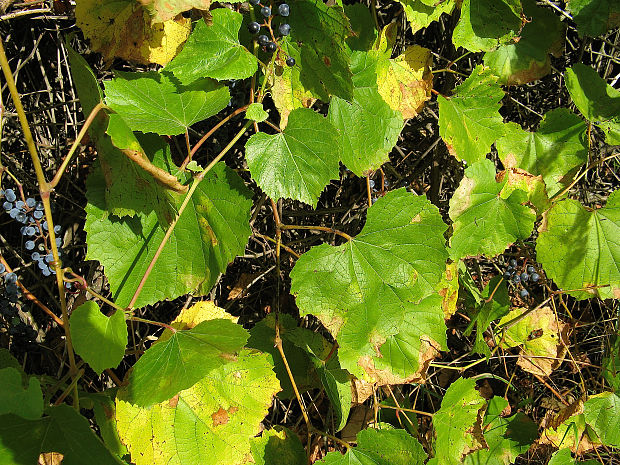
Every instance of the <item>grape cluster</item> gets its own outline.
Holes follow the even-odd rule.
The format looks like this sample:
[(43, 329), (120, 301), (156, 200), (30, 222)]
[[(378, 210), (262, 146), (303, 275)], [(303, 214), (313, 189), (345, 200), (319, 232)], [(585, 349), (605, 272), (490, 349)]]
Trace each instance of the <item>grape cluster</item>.
[(540, 280), (540, 276), (536, 271), (535, 267), (529, 264), (525, 269), (520, 272), (517, 260), (515, 259), (511, 259), (504, 273), (504, 278), (510, 281), (517, 286), (521, 285), (522, 287), (519, 292), (520, 297), (525, 299), (529, 296), (529, 292), (525, 287), (525, 283), (532, 282), (530, 283), (535, 283)]
[[(255, 21), (248, 23), (249, 32), (254, 35), (259, 34), (257, 38), (258, 43), (269, 53), (275, 52), (278, 48), (271, 26), (271, 20), (275, 15), (272, 11), (271, 7), (262, 4), (260, 0), (248, 0), (252, 6), (261, 6), (260, 13), (265, 19), (265, 23), (261, 24)], [(283, 18), (287, 18), (290, 13), (290, 5), (283, 3), (277, 7), (277, 14)], [(291, 28), (288, 23), (282, 22), (278, 27), (279, 34), (283, 37), (290, 34)], [(294, 58), (290, 56), (286, 58), (286, 64), (290, 67), (294, 66), (296, 62)], [(268, 27), (268, 34), (260, 34), (262, 26)]]
[[(12, 189), (0, 190), (0, 199), (4, 199), (2, 206), (5, 212), (13, 219), (22, 225), (20, 228), (20, 232), (23, 237), (24, 241), (23, 245), (26, 250), (31, 252), (31, 260), (36, 263), (41, 273), (46, 277), (55, 274), (54, 267), (49, 265), (53, 262), (53, 256), (51, 252), (48, 223), (44, 218), (44, 208), (43, 203), (34, 199), (29, 197), (24, 200), (19, 200), (15, 192)], [(58, 237), (55, 240), (59, 255), (61, 255), (62, 238)], [(54, 231), (56, 235), (61, 234), (62, 230), (61, 226), (55, 224)]]
[(32, 347), (37, 336), (37, 332), (31, 327), (25, 324), (19, 316), (17, 305), (21, 295), (17, 283), (18, 279), (16, 274), (7, 270), (4, 264), (0, 263), (0, 288), (3, 288), (0, 292), (0, 315), (8, 324), (8, 334), (12, 337), (12, 346), (22, 346), (27, 350)]

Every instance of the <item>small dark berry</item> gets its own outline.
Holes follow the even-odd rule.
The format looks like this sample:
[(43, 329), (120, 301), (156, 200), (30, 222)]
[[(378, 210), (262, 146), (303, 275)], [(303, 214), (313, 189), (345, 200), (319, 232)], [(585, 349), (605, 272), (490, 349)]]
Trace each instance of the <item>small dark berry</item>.
[(511, 272), (507, 270), (503, 275), (505, 279), (509, 279), (512, 275), (512, 273)]
[(511, 259), (509, 263), (510, 263), (510, 267), (511, 266), (514, 268), (516, 268), (518, 264), (517, 265), (517, 260), (515, 259)]
[(530, 266), (527, 266), (526, 270), (528, 274), (533, 274), (535, 272), (535, 268), (533, 266), (529, 265)]
[(290, 8), (288, 4), (284, 3), (278, 6), (278, 12), (281, 16), (285, 17), (289, 16), (290, 12)]
[(262, 46), (266, 46), (270, 41), (269, 37), (268, 36), (263, 34), (258, 36), (258, 43)]
[(529, 275), (525, 272), (520, 275), (522, 283), (523, 282), (527, 282), (529, 278)]
[(271, 16), (271, 9), (272, 8), (264, 6), (266, 7), (262, 7), (261, 10), (260, 9), (262, 15), (267, 18)]
[(539, 274), (535, 273), (533, 273), (530, 277), (531, 281), (534, 282), (535, 282), (539, 281), (540, 277)]
[(282, 36), (286, 36), (289, 35), (291, 28), (289, 24), (284, 23), (279, 26), (279, 31)]
[(248, 29), (251, 34), (257, 34), (260, 30), (260, 24), (257, 22), (252, 22), (248, 24)]
[(288, 57), (286, 60), (286, 65), (290, 67), (294, 66), (296, 62), (294, 58), (292, 57)]
[(266, 51), (270, 53), (272, 53), (276, 51), (277, 47), (277, 45), (273, 42), (268, 42), (265, 47)]
[(529, 296), (529, 292), (525, 289), (521, 289), (520, 292), (520, 297), (523, 298), (527, 298)]
[(521, 277), (519, 275), (515, 275), (512, 279), (513, 283), (517, 284), (521, 282)]
[(249, 2), (251, 5), (255, 5), (254, 6), (259, 4), (260, 2), (260, 0), (249, 0)]

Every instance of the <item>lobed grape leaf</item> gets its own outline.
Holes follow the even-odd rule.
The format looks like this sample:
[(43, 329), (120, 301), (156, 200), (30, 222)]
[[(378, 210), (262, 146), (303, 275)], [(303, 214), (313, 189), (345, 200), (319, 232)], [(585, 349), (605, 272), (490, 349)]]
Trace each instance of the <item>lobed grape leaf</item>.
[(433, 416), (433, 425), (436, 435), (434, 445), (435, 457), (440, 465), (458, 465), (462, 463), (463, 456), (484, 446), (481, 428), (482, 421), (481, 410), (485, 407), (486, 402), (475, 388), (475, 379), (460, 378), (449, 386), (443, 398), (440, 409)]
[(607, 205), (603, 208), (592, 210), (586, 209), (577, 200), (565, 199), (555, 204), (546, 214), (543, 222), (539, 228), (539, 235), (536, 247), (537, 257), (548, 276), (553, 279), (558, 286), (565, 289), (577, 299), (585, 299), (595, 296), (601, 298), (620, 298), (620, 222), (620, 191), (616, 190), (607, 198)]
[(465, 169), (465, 175), (450, 201), (449, 215), (453, 222), (453, 234), (450, 240), (451, 255), (454, 259), (470, 256), (485, 255), (491, 257), (501, 253), (511, 244), (518, 239), (526, 239), (531, 234), (536, 216), (532, 209), (522, 204), (527, 201), (527, 194), (519, 189), (512, 189), (507, 193), (503, 192), (508, 179), (496, 182), (494, 165), (490, 160), (484, 159)]
[(603, 444), (612, 447), (620, 447), (620, 398), (617, 394), (610, 392), (603, 392), (592, 396), (584, 403), (584, 416), (587, 423), (594, 431)]
[(261, 429), (261, 422), (267, 413), (273, 397), (279, 391), (279, 385), (266, 354), (253, 353), (243, 350), (236, 360), (215, 369), (190, 388), (181, 392), (170, 400), (145, 408), (138, 407), (127, 401), (128, 390), (120, 390), (116, 400), (116, 413), (117, 425), (121, 439), (127, 446), (136, 465), (160, 465), (180, 462), (185, 465), (235, 465), (243, 462), (250, 453), (250, 441)]
[(321, 0), (297, 0), (294, 4), (294, 14), (287, 18), (291, 28), (290, 37), (291, 43), (296, 43), (299, 51), (299, 56), (292, 55), (296, 60), (300, 70), (299, 78), (302, 86), (327, 103), (329, 96), (334, 95), (346, 100), (351, 100), (353, 96), (352, 74), (349, 68), (349, 59), (345, 39), (352, 34), (350, 24), (341, 6), (328, 6)]
[(273, 429), (263, 431), (260, 437), (251, 439), (251, 449), (254, 462), (258, 465), (307, 465), (307, 460), (305, 450), (298, 436), (288, 428), (277, 426)]
[(75, 9), (76, 23), (90, 42), (90, 46), (93, 50), (102, 54), (105, 61), (110, 64), (115, 57), (144, 64), (153, 63), (164, 65), (174, 57), (190, 34), (191, 28), (191, 19), (180, 16), (152, 24), (149, 12), (143, 7), (142, 3), (135, 0), (77, 0)]
[(383, 60), (377, 71), (377, 81), (379, 93), (392, 109), (401, 111), (404, 119), (414, 118), (423, 108), (425, 103), (430, 99), (433, 85), (433, 75), (431, 71), (432, 57), (430, 50), (416, 45), (408, 47), (403, 53), (394, 59)]
[(130, 73), (116, 72), (114, 79), (105, 82), (106, 102), (115, 112), (119, 114), (133, 131), (152, 132), (162, 135), (175, 135), (184, 133), (193, 124), (211, 117), (226, 107), (231, 98), (227, 87), (208, 79), (199, 79), (186, 86), (177, 84), (172, 76), (165, 73), (149, 72)]
[(508, 401), (501, 397), (495, 396), (489, 400), (482, 427), (484, 438), (488, 448), (476, 451), (465, 457), (464, 465), (508, 465), (513, 464), (518, 455), (525, 453), (538, 436), (538, 425), (523, 413), (517, 413), (509, 417), (503, 417), (502, 412), (509, 406)]
[(327, 465), (361, 464), (366, 465), (401, 465), (422, 464), (427, 457), (420, 443), (406, 431), (401, 429), (382, 430), (372, 429), (364, 429), (357, 434), (357, 447), (348, 449), (344, 456), (338, 451), (329, 452), (324, 459), (315, 463)]
[(116, 368), (122, 360), (125, 354), (125, 350), (128, 340), (128, 334), (123, 311), (117, 311), (109, 317), (105, 316), (101, 311), (97, 303), (93, 301), (87, 301), (72, 312), (70, 322), (71, 339), (76, 352), (97, 374), (101, 374), (106, 368)]
[(597, 465), (601, 463), (596, 460), (578, 461), (572, 457), (571, 452), (569, 448), (565, 448), (557, 451), (553, 454), (547, 465)]
[(238, 35), (243, 19), (241, 14), (225, 8), (211, 10), (212, 24), (208, 26), (203, 19), (198, 21), (181, 52), (163, 69), (173, 74), (182, 84), (187, 85), (200, 78), (209, 77), (217, 80), (238, 79), (245, 79), (255, 73), (258, 65), (256, 57), (239, 43)]
[[(0, 419), (2, 415), (11, 414), (15, 414), (22, 418), (29, 420), (35, 420), (41, 417), (43, 410), (43, 397), (38, 379), (33, 376), (28, 378), (27, 387), (25, 387), (20, 370), (10, 367), (0, 368)], [(0, 435), (0, 446), (2, 439)]]
[(472, 52), (489, 51), (495, 49), (498, 45), (507, 43), (514, 39), (520, 32), (522, 25), (521, 19), (522, 9), (520, 0), (463, 0), (461, 7), (461, 13), (459, 21), (453, 32), (452, 39), (455, 47), (463, 47)]
[[(365, 373), (383, 383), (395, 379), (395, 371), (404, 370), (408, 377), (419, 379), (424, 366), (424, 352), (407, 360), (407, 366), (390, 366), (380, 370), (375, 367), (376, 363), (388, 364), (383, 353), (379, 357), (379, 349), (392, 336), (398, 338), (402, 329), (405, 333), (405, 343), (415, 342), (423, 346), (445, 345), (445, 328), (440, 296), (436, 294), (435, 287), (441, 280), (447, 256), (443, 234), (446, 228), (437, 209), (424, 198), (412, 196), (402, 188), (388, 193), (369, 208), (366, 224), (358, 236), (339, 246), (321, 245), (313, 248), (298, 260), (291, 273), (291, 287), (302, 315), (315, 314), (339, 343), (339, 355), (341, 366), (359, 378)], [(433, 299), (434, 294), (436, 308), (428, 301), (421, 305), (423, 298)]]
[[(105, 132), (108, 122), (105, 116), (100, 113), (94, 120), (89, 129), (89, 134), (97, 149), (99, 162), (103, 170), (105, 183), (104, 198), (105, 208), (111, 213), (120, 217), (127, 215), (132, 216), (138, 212), (147, 213), (154, 211), (162, 224), (168, 224), (173, 215), (169, 195), (163, 186), (153, 181), (153, 177), (126, 157), (112, 142)], [(97, 104), (103, 101), (103, 94), (92, 71), (82, 56), (77, 53), (67, 44), (68, 55), (72, 74), (83, 112), (87, 116)], [(144, 152), (142, 148), (129, 129), (116, 114), (118, 119), (117, 124), (117, 131), (125, 140), (131, 140), (133, 149)]]
[(565, 84), (574, 103), (587, 120), (598, 126), (605, 132), (606, 142), (610, 144), (620, 144), (620, 91), (607, 84), (594, 69), (588, 66), (578, 63), (565, 71)]
[(261, 122), (266, 120), (269, 116), (268, 112), (264, 110), (262, 103), (253, 103), (248, 106), (246, 113), (246, 118), (257, 122)]
[(516, 364), (524, 370), (542, 377), (547, 377), (562, 364), (568, 345), (568, 336), (569, 326), (557, 318), (549, 306), (537, 307), (531, 311), (525, 308), (515, 308), (500, 320), (500, 326), (505, 325), (507, 326), (500, 343), (501, 348), (522, 347)]
[(499, 77), (498, 83), (508, 85), (519, 85), (534, 81), (547, 75), (551, 70), (551, 60), (549, 54), (558, 55), (564, 36), (564, 26), (559, 17), (553, 13), (550, 9), (537, 6), (534, 0), (522, 0), (523, 6), (523, 14), (529, 19), (523, 28), (519, 41), (515, 43), (506, 45), (500, 45), (496, 50), (488, 52), (484, 55), (484, 64), (490, 68), (493, 73)]
[(211, 0), (138, 0), (150, 14), (154, 23), (163, 22), (178, 16), (179, 14), (191, 9), (204, 10), (208, 10), (211, 4)]
[(405, 13), (414, 34), (418, 31), (427, 27), (433, 22), (438, 20), (443, 13), (451, 14), (458, 2), (457, 0), (445, 0), (441, 2), (434, 1), (432, 5), (422, 0), (398, 0), (404, 8)]
[(384, 100), (379, 90), (378, 84), (379, 76), (377, 72), (383, 57), (385, 66), (389, 66), (386, 58), (374, 52), (352, 52), (351, 57), (351, 67), (354, 85), (353, 98), (350, 103), (338, 97), (332, 97), (329, 108), (328, 118), (339, 134), (338, 146), (340, 150), (340, 159), (355, 175), (362, 176), (377, 169), (389, 159), (388, 155), (396, 143), (404, 124), (402, 114), (396, 109), (391, 108)]
[(608, 30), (620, 26), (620, 7), (616, 0), (569, 0), (567, 6), (573, 17), (580, 35), (588, 35), (594, 37), (604, 34)]
[(438, 95), (439, 111), (439, 124), (440, 134), (447, 146), (450, 153), (460, 160), (464, 160), (470, 165), (484, 158), (490, 150), (492, 144), (503, 135), (503, 125), (502, 118), (498, 111), (501, 105), (500, 101), (505, 94), (497, 83), (497, 77), (492, 75), (490, 71), (479, 65), (463, 83), (456, 87), (454, 94), (449, 99)]
[(587, 127), (579, 117), (563, 107), (549, 111), (545, 114), (536, 132), (527, 132), (515, 123), (508, 123), (505, 127), (505, 134), (496, 144), (499, 156), (506, 168), (521, 168), (534, 175), (542, 175), (549, 195), (554, 195), (568, 185), (576, 171), (587, 161), (587, 145), (584, 140)]
[(291, 198), (316, 206), (320, 194), (331, 179), (336, 179), (339, 175), (337, 131), (327, 119), (312, 110), (300, 108), (290, 112), (287, 126), (281, 133), (270, 135), (260, 132), (250, 137), (246, 144), (246, 159), (252, 177), (263, 191), (272, 198)]
[(125, 463), (109, 451), (90, 428), (88, 420), (82, 416), (74, 409), (67, 405), (63, 404), (58, 406), (53, 406), (46, 409), (46, 416), (36, 420), (28, 420), (12, 414), (0, 416), (0, 458), (3, 464), (20, 465), (31, 465), (38, 462), (39, 455), (48, 452), (57, 452), (63, 454), (62, 465), (84, 465), (84, 457), (88, 457), (88, 463), (94, 465), (124, 465)]
[(344, 11), (349, 19), (352, 32), (350, 36), (345, 40), (351, 51), (369, 51), (378, 36), (378, 32), (375, 26), (371, 12), (367, 6), (359, 3), (350, 5), (344, 5)]
[[(251, 204), (251, 194), (237, 174), (220, 162), (205, 176), (178, 222), (134, 306), (139, 307), (192, 292), (207, 293), (235, 255), (242, 254), (250, 234), (249, 219)], [(88, 248), (87, 257), (101, 262), (105, 269), (115, 301), (122, 306), (127, 306), (165, 234), (161, 227), (156, 214), (139, 214), (132, 218), (117, 218), (109, 216), (105, 208), (103, 178), (97, 169), (87, 180), (87, 217), (85, 226)], [(169, 147), (160, 140), (154, 160), (159, 166), (174, 169), (169, 157)], [(181, 204), (182, 198), (176, 198), (177, 205)]]
[(503, 197), (508, 197), (513, 191), (518, 190), (525, 192), (528, 204), (533, 207), (537, 215), (541, 215), (552, 206), (546, 190), (546, 185), (541, 175), (535, 176), (522, 169), (516, 168), (509, 168), (498, 173), (495, 179), (499, 182), (507, 181), (501, 193)]

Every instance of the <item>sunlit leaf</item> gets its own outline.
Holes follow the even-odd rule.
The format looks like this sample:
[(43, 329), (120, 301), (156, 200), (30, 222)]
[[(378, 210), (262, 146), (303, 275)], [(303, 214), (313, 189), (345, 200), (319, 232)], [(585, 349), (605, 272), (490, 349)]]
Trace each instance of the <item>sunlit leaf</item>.
[(211, 0), (139, 0), (140, 2), (151, 15), (153, 22), (157, 23), (166, 21), (175, 17), (181, 13), (191, 9), (204, 10), (208, 10), (211, 4)]
[(258, 465), (307, 465), (307, 458), (304, 448), (298, 436), (290, 430), (284, 427), (277, 426), (273, 429), (263, 431), (261, 436), (256, 438), (251, 438), (251, 449), (254, 462)]
[(413, 33), (414, 33), (428, 26), (433, 22), (438, 20), (443, 13), (451, 14), (458, 2), (455, 0), (445, 0), (440, 2), (434, 1), (432, 5), (422, 0), (397, 0), (402, 4)]
[(610, 392), (604, 392), (591, 396), (584, 404), (584, 415), (587, 423), (596, 433), (601, 442), (607, 446), (620, 447), (620, 398), (617, 394)]
[(249, 105), (248, 109), (246, 111), (246, 118), (258, 122), (262, 122), (269, 118), (269, 114), (264, 109), (262, 104), (258, 103), (254, 103)]

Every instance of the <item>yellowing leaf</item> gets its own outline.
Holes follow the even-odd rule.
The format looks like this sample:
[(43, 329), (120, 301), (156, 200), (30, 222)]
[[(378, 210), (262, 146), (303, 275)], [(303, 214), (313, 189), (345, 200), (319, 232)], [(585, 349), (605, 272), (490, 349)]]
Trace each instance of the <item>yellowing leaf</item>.
[(415, 117), (422, 109), (426, 101), (430, 98), (433, 78), (430, 68), (432, 61), (430, 50), (419, 46), (410, 46), (397, 58), (388, 60), (377, 72), (377, 80), (379, 93), (392, 109), (400, 111), (405, 119)]
[(441, 280), (437, 287), (437, 292), (442, 298), (442, 306), (445, 319), (448, 319), (456, 312), (459, 286), (458, 275), (458, 262), (453, 262), (446, 265), (446, 270), (443, 275)]
[(182, 330), (187, 329), (191, 329), (203, 321), (217, 319), (227, 319), (237, 323), (238, 318), (234, 317), (225, 311), (224, 309), (217, 306), (211, 301), (201, 301), (189, 308), (183, 310), (171, 324), (174, 328)]
[(211, 4), (211, 0), (140, 0), (140, 2), (148, 10), (152, 17), (154, 22), (164, 22), (177, 16), (178, 14), (193, 8), (203, 10), (208, 10)]
[[(568, 325), (557, 319), (548, 305), (533, 311), (508, 328), (500, 345), (505, 348), (522, 346), (517, 364), (525, 371), (541, 376), (549, 376), (562, 362), (565, 354), (568, 341)], [(500, 320), (500, 325), (507, 323), (521, 315), (527, 309), (521, 308), (516, 308)]]
[(584, 413), (584, 405), (582, 400), (578, 400), (561, 411), (545, 425), (546, 427), (541, 434), (538, 442), (541, 444), (549, 444), (557, 448), (570, 448), (570, 450), (578, 454), (582, 454), (599, 446), (600, 442), (591, 427), (587, 425)]
[(145, 64), (154, 63), (165, 65), (176, 55), (191, 32), (191, 19), (180, 17), (159, 23), (151, 23), (151, 18), (148, 12), (135, 0), (77, 0), (75, 13), (77, 25), (81, 28), (86, 38), (90, 40), (90, 45), (93, 50), (102, 54), (106, 62), (110, 62), (115, 58), (119, 58)]

